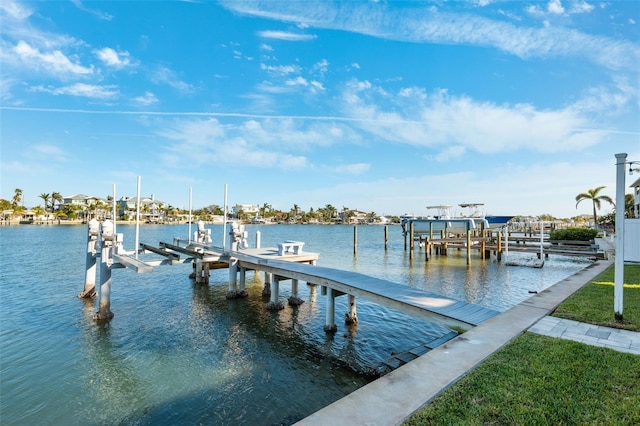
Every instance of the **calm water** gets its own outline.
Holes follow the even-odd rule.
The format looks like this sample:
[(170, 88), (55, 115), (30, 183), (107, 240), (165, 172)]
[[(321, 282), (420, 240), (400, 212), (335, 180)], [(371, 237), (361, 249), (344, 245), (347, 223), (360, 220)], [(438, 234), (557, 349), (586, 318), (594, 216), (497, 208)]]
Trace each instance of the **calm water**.
[[(83, 226), (13, 226), (0, 228), (0, 422), (4, 424), (80, 424), (84, 425), (155, 424), (291, 424), (366, 384), (370, 380), (362, 373), (394, 352), (410, 349), (446, 332), (437, 326), (358, 299), (358, 325), (348, 328), (338, 320), (347, 309), (345, 297), (336, 299), (338, 332), (332, 336), (324, 334), (324, 297), (312, 298), (304, 282), (299, 286), (304, 305), (275, 312), (266, 312), (262, 277), (248, 273), (248, 299), (226, 300), (228, 270), (212, 271), (210, 285), (197, 287), (189, 278), (190, 264), (159, 267), (147, 275), (120, 268), (113, 272), (111, 308), (116, 317), (107, 325), (98, 325), (92, 320), (98, 301), (77, 299), (76, 295), (83, 290), (87, 228)], [(261, 231), (262, 247), (273, 246), (285, 239), (305, 241), (305, 250), (322, 253), (318, 265), (360, 272), (500, 310), (504, 310), (586, 266), (588, 262), (552, 256), (542, 269), (512, 267), (475, 257), (468, 267), (465, 252), (426, 261), (420, 252), (409, 262), (399, 227), (389, 226), (389, 250), (384, 250), (384, 227), (358, 226), (358, 255), (353, 256), (353, 226), (248, 226), (250, 246), (254, 246), (256, 229)], [(187, 237), (188, 225), (164, 226), (141, 226), (140, 241), (157, 246), (157, 242)], [(125, 234), (125, 249), (134, 249), (135, 227), (118, 225), (118, 231)], [(215, 245), (222, 245), (222, 226), (210, 226)], [(290, 296), (288, 282), (281, 284), (281, 299)]]

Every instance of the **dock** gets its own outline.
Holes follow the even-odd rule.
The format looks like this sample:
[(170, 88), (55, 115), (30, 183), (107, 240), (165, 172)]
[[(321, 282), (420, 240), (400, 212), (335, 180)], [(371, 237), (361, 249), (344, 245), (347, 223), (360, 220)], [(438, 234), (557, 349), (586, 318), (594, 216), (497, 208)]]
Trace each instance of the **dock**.
[[(110, 309), (111, 269), (126, 268), (139, 273), (148, 273), (158, 266), (192, 263), (194, 271), (192, 275), (196, 283), (207, 284), (210, 269), (229, 268), (229, 287), (227, 299), (247, 297), (245, 287), (247, 271), (265, 274), (265, 287), (262, 293), (270, 298), (265, 308), (272, 310), (284, 309), (284, 301), (280, 300), (279, 291), (281, 283), (291, 281), (291, 296), (288, 301), (289, 306), (304, 303), (298, 296), (299, 281), (304, 281), (310, 286), (312, 294), (320, 286), (322, 296), (326, 296), (326, 305), (324, 330), (329, 333), (337, 331), (335, 319), (335, 299), (346, 294), (348, 311), (344, 316), (345, 324), (358, 323), (356, 297), (450, 328), (457, 333), (466, 331), (497, 315), (499, 312), (479, 305), (468, 303), (360, 273), (318, 266), (319, 253), (303, 251), (304, 242), (285, 241), (276, 247), (260, 248), (250, 248), (246, 246), (246, 234), (242, 228), (231, 230), (234, 237), (229, 250), (211, 245), (204, 229), (199, 229), (200, 234), (192, 241), (175, 239), (173, 243), (159, 242), (158, 246), (142, 243), (135, 254), (122, 250), (122, 237), (113, 234), (111, 221), (107, 220), (100, 224), (90, 221), (87, 243), (85, 286), (80, 298), (99, 296), (99, 310), (93, 319), (101, 321), (110, 321), (114, 316)], [(99, 261), (100, 277), (99, 285), (95, 285)], [(153, 259), (140, 256), (152, 253)]]
[(549, 234), (544, 232), (544, 226), (540, 224), (540, 235), (523, 232), (515, 233), (510, 231), (508, 226), (494, 229), (485, 228), (481, 226), (474, 228), (468, 225), (464, 229), (446, 228), (435, 232), (432, 227), (428, 230), (413, 230), (413, 224), (409, 222), (409, 229), (404, 233), (405, 243), (405, 250), (409, 249), (410, 257), (413, 257), (416, 246), (420, 249), (424, 248), (426, 260), (435, 255), (447, 255), (449, 250), (466, 251), (467, 263), (471, 263), (471, 251), (477, 250), (481, 259), (489, 259), (493, 253), (499, 262), (504, 255), (510, 252), (534, 253), (538, 259), (547, 258), (551, 255), (586, 257), (594, 260), (605, 259), (606, 255), (605, 251), (598, 246), (595, 241), (566, 241), (550, 240)]

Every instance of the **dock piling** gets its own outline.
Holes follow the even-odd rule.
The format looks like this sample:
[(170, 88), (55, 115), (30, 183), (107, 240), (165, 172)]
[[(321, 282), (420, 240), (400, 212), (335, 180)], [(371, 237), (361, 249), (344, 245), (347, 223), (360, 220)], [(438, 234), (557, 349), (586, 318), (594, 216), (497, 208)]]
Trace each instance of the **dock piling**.
[(95, 298), (97, 294), (95, 289), (97, 268), (97, 254), (96, 247), (99, 235), (99, 222), (94, 218), (89, 221), (88, 226), (86, 262), (85, 279), (83, 292), (77, 295), (80, 298)]
[(278, 275), (274, 275), (271, 281), (271, 285), (270, 300), (265, 306), (267, 310), (280, 310), (284, 309), (284, 305), (282, 301), (279, 300), (279, 282), (281, 277), (277, 276)]
[(99, 311), (94, 315), (94, 320), (103, 321), (109, 321), (115, 316), (110, 310), (110, 298), (111, 276), (111, 257), (115, 235), (113, 233), (113, 222), (107, 219), (102, 224), (102, 231), (100, 273), (100, 283), (98, 296), (99, 302)]
[(291, 293), (292, 293), (288, 300), (288, 304), (292, 306), (296, 306), (300, 305), (305, 302), (300, 298), (298, 293), (299, 291), (299, 283), (298, 279), (292, 279), (292, 287)]
[(328, 333), (333, 333), (337, 331), (337, 327), (335, 323), (335, 291), (331, 288), (326, 287), (326, 305), (325, 322), (324, 331)]
[(354, 324), (358, 322), (357, 316), (356, 303), (356, 298), (354, 295), (348, 294), (347, 296), (348, 298), (349, 312), (345, 314), (345, 324)]

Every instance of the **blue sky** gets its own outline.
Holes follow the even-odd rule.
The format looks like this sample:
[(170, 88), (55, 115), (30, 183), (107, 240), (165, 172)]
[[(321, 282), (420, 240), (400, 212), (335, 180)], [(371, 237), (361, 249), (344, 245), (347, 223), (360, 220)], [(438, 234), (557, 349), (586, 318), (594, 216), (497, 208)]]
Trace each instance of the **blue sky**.
[[(188, 208), (190, 187), (194, 208), (224, 203), (224, 185), (228, 185), (228, 203), (265, 204), (287, 211), (295, 204), (305, 210), (331, 205), (385, 214), (428, 214), (427, 205), (482, 202), (489, 214), (573, 216), (592, 213), (588, 201), (575, 206), (575, 195), (602, 185), (604, 194), (615, 197), (615, 153), (627, 152), (630, 160), (640, 160), (640, 1), (350, 1), (346, 2), (242, 1), (4, 1), (0, 3), (1, 198), (12, 199), (15, 188), (22, 188), (28, 208), (42, 203), (40, 193), (111, 195), (116, 184), (116, 197), (136, 195), (137, 176), (141, 176), (141, 192), (177, 207)], [(627, 186), (638, 177), (627, 175)]]

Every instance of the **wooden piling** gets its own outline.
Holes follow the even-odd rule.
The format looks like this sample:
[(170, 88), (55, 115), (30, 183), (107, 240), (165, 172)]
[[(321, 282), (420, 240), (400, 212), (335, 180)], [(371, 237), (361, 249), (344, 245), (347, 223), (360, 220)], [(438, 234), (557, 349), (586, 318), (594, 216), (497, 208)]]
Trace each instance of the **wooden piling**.
[(353, 238), (353, 252), (354, 256), (357, 256), (357, 249), (358, 241), (357, 230), (357, 226), (354, 226), (354, 228), (353, 233), (354, 231)]
[(385, 251), (389, 250), (388, 249), (388, 225), (385, 225), (384, 228), (384, 243)]

